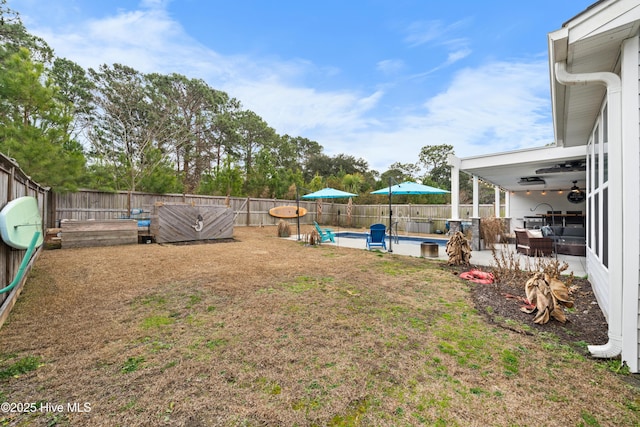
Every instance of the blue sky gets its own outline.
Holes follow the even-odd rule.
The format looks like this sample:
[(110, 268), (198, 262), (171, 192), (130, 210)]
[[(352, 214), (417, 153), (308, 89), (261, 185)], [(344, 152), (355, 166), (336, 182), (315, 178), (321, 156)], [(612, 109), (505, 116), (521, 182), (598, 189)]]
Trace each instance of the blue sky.
[(137, 1), (115, 0), (8, 0), (9, 7), (19, 12), (29, 31), (44, 38), (59, 56), (73, 60), (85, 68), (96, 68), (102, 64), (122, 63), (143, 72), (178, 73), (205, 80), (212, 88), (223, 90), (263, 118), (278, 134), (305, 137), (320, 143), (328, 155), (344, 154), (366, 159), (372, 169), (384, 172), (393, 162), (415, 163), (423, 145), (451, 144), (459, 157), (464, 157), (541, 146), (553, 142), (548, 64), (547, 36), (596, 0), (538, 0), (534, 1), (336, 0), (311, 1), (289, 0), (145, 0)]

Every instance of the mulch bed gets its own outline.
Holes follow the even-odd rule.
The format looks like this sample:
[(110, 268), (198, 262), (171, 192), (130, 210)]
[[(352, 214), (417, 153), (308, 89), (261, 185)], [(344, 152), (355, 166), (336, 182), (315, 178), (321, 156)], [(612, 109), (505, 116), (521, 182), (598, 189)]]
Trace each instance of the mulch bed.
[[(574, 302), (574, 308), (566, 312), (567, 322), (563, 323), (553, 319), (541, 326), (533, 322), (534, 314), (527, 314), (520, 309), (523, 304), (521, 298), (525, 298), (524, 283), (502, 282), (490, 284), (480, 284), (469, 282), (472, 299), (478, 312), (484, 314), (487, 320), (495, 324), (524, 334), (549, 333), (558, 337), (563, 343), (574, 346), (578, 343), (593, 345), (605, 344), (608, 340), (608, 327), (605, 317), (600, 309), (590, 284), (586, 279), (573, 278), (571, 296)], [(453, 274), (458, 274), (463, 271), (467, 271), (472, 267), (462, 267), (454, 266), (450, 268)], [(526, 325), (530, 328), (523, 328), (518, 325)], [(568, 278), (562, 276), (563, 282)], [(505, 322), (504, 319), (510, 319), (510, 322)], [(583, 351), (587, 350), (582, 346)]]

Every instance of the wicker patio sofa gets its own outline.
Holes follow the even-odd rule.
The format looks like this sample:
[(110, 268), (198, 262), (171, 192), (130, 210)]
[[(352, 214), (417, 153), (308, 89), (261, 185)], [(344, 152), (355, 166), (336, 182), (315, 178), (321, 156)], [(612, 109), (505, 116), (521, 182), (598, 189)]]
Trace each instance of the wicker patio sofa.
[(583, 227), (577, 227), (571, 226), (567, 227), (559, 226), (545, 226), (541, 228), (544, 237), (549, 237), (554, 243), (554, 250), (559, 254), (564, 254), (578, 256), (586, 256), (586, 229)]
[(553, 251), (553, 240), (548, 237), (543, 237), (541, 230), (514, 229), (516, 240), (516, 252), (536, 257), (537, 256), (550, 256)]

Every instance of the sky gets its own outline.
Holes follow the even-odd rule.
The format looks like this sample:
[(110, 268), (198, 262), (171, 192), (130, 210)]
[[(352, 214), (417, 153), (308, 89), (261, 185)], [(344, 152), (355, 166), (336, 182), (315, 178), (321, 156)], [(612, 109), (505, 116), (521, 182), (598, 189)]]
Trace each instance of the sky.
[(343, 154), (367, 160), (370, 168), (384, 173), (392, 163), (417, 163), (422, 146), (450, 144), (459, 158), (542, 146), (554, 142), (551, 112), (547, 36), (596, 0), (538, 0), (534, 1), (424, 0), (109, 0), (8, 0), (8, 6), (19, 13), (28, 31), (45, 39), (57, 56), (70, 59), (86, 69), (119, 63), (143, 72), (176, 73), (206, 81), (210, 87), (223, 91), (240, 101), (243, 108), (255, 112), (280, 135), (300, 136), (318, 142), (329, 156)]

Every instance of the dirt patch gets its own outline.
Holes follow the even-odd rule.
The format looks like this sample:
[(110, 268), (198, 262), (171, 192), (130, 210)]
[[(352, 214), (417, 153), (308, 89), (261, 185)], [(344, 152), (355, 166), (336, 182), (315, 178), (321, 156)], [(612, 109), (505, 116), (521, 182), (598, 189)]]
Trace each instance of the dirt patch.
[(217, 244), (179, 245), (138, 245), (43, 251), (12, 313), (0, 332), (0, 396), (3, 402), (63, 405), (63, 410), (12, 411), (0, 414), (2, 425), (172, 426), (363, 425), (640, 425), (640, 395), (624, 382), (632, 376), (613, 373), (606, 362), (587, 358), (584, 343), (601, 344), (606, 338), (606, 327), (585, 283), (575, 293), (576, 308), (566, 324), (533, 325), (531, 316), (519, 311), (519, 302), (504, 297), (504, 292), (522, 296), (521, 285), (473, 285), (458, 278), (456, 271), (435, 260), (326, 245), (313, 247), (276, 237), (275, 227), (253, 228), (236, 227), (233, 241)]

